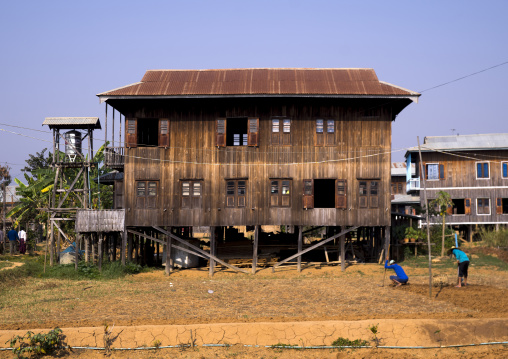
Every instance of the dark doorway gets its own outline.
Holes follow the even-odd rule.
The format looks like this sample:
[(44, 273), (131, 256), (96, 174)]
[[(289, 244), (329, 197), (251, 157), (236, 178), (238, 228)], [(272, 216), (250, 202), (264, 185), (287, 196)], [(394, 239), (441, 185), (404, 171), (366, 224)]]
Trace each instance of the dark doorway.
[(335, 179), (314, 179), (314, 208), (335, 208)]
[(226, 141), (226, 146), (247, 146), (248, 137), (247, 132), (248, 117), (242, 117), (240, 118), (227, 118), (226, 121), (227, 134)]
[(144, 119), (138, 119), (138, 146), (158, 146), (158, 119), (142, 118)]
[(465, 200), (463, 199), (452, 199), (453, 203), (453, 214), (465, 214)]

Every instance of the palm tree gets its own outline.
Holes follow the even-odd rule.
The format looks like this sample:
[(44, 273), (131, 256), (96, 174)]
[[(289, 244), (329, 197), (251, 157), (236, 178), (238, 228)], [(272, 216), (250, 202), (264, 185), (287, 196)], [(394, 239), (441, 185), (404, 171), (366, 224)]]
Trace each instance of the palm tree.
[(453, 202), (451, 198), (450, 194), (444, 191), (439, 191), (437, 198), (431, 201), (430, 206), (433, 207), (437, 207), (438, 209), (437, 213), (442, 217), (442, 244), (441, 255), (443, 258), (445, 251), (445, 217), (447, 213), (448, 208), (453, 207)]

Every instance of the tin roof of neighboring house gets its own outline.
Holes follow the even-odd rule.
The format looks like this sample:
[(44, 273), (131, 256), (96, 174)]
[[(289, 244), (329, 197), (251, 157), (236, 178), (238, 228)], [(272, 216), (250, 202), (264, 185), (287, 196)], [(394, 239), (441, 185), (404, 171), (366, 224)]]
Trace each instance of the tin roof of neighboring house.
[[(406, 176), (406, 170), (407, 166), (406, 162), (392, 162), (391, 167), (391, 176)], [(415, 171), (415, 165), (413, 162), (411, 165), (411, 172), (413, 176), (416, 172)]]
[(70, 129), (82, 129), (91, 127), (94, 129), (101, 129), (100, 121), (98, 117), (48, 117), (44, 119), (43, 125), (47, 125), (51, 128)]
[(140, 82), (132, 84), (98, 94), (102, 102), (111, 98), (150, 97), (213, 97), (236, 96), (288, 96), (359, 97), (382, 97), (407, 98), (416, 102), (420, 94), (379, 80), (373, 69), (333, 68), (326, 69), (300, 68), (262, 68), (258, 69), (222, 69), (200, 70), (148, 70)]
[[(424, 138), (424, 142), (421, 145), (421, 151), (426, 152), (437, 150), (454, 151), (479, 150), (491, 150), (508, 149), (508, 133), (499, 133), (497, 134), (486, 134), (464, 135), (440, 136), (429, 136)], [(417, 146), (408, 149), (408, 152), (418, 152), (418, 146)]]

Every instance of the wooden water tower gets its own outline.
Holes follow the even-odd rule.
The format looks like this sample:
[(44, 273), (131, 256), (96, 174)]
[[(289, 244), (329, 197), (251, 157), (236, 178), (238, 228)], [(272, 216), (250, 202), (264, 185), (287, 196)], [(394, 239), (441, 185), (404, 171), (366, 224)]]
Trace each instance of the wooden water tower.
[[(53, 162), (51, 167), (55, 172), (54, 186), (49, 201), (49, 211), (51, 231), (50, 244), (50, 265), (54, 264), (55, 246), (55, 227), (58, 232), (58, 251), (60, 251), (60, 235), (71, 245), (69, 237), (63, 230), (61, 223), (65, 221), (75, 221), (77, 209), (91, 209), (90, 176), (90, 169), (98, 166), (93, 161), (93, 130), (102, 128), (98, 117), (49, 117), (44, 120), (43, 125), (48, 125), (53, 131)], [(72, 193), (75, 200), (71, 202), (67, 201)]]

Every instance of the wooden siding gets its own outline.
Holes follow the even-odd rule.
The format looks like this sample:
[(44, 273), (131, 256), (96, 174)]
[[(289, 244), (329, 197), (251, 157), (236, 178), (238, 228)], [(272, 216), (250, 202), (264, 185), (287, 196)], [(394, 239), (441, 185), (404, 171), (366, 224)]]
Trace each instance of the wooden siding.
[[(146, 101), (115, 102), (114, 106), (128, 118), (164, 118), (170, 121), (169, 147), (141, 147), (125, 149), (125, 204), (128, 226), (217, 226), (240, 225), (270, 225), (385, 226), (390, 224), (390, 202), (391, 124), (394, 114), (390, 108), (380, 107), (383, 102), (351, 100), (312, 99), (297, 98), (293, 99), (241, 99)], [(325, 208), (303, 209), (303, 179), (347, 179), (347, 209)], [(216, 147), (216, 118), (250, 117), (259, 118), (259, 147), (241, 146)], [(270, 179), (292, 179), (291, 208), (270, 208)], [(160, 183), (156, 209), (136, 209), (136, 181), (151, 181)], [(181, 180), (202, 180), (202, 208), (181, 209)], [(226, 179), (247, 179), (246, 204), (245, 208), (226, 208)], [(291, 146), (273, 146), (270, 142), (272, 116), (291, 118)], [(358, 209), (359, 179), (379, 181), (378, 208)], [(314, 142), (315, 118), (335, 119), (335, 146), (316, 146)], [(379, 105), (379, 117), (362, 117), (362, 108), (371, 108)]]
[[(446, 222), (451, 223), (508, 223), (508, 214), (496, 214), (496, 198), (508, 198), (508, 178), (503, 178), (501, 162), (508, 160), (508, 150), (497, 150), (487, 151), (455, 152), (456, 155), (422, 152), (422, 160), (424, 164), (444, 164), (445, 174), (444, 179), (426, 181), (427, 197), (429, 201), (437, 197), (438, 191), (443, 190), (450, 194), (452, 199), (462, 199), (471, 198), (470, 214), (454, 214), (447, 217)], [(489, 179), (477, 179), (476, 162), (489, 162)], [(488, 198), (490, 202), (490, 215), (477, 214), (477, 198)], [(417, 173), (420, 173), (420, 165), (417, 161)], [(441, 220), (433, 218), (430, 222), (438, 222)], [(419, 197), (423, 206), (423, 196)], [(423, 191), (423, 182), (421, 186)]]
[(76, 213), (76, 227), (75, 225), (76, 232), (124, 232), (125, 214), (125, 209), (119, 210), (78, 210)]

